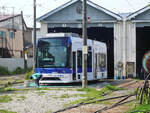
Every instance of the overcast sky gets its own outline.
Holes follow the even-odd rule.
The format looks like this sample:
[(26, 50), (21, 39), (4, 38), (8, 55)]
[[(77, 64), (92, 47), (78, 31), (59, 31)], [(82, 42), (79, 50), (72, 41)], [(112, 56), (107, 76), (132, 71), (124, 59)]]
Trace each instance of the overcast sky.
[[(116, 13), (122, 13), (133, 12), (139, 10), (141, 8), (145, 7), (150, 1), (150, 0), (90, 0), (93, 2), (99, 5)], [(13, 12), (11, 7), (14, 7), (15, 11), (16, 14), (21, 13), (19, 12), (23, 11), (25, 20), (27, 24), (27, 26), (32, 27), (33, 15), (33, 0), (0, 0), (1, 3), (0, 6), (1, 7), (0, 10), (1, 13), (11, 13)], [(48, 12), (69, 1), (71, 0), (37, 0), (37, 17), (39, 17)]]

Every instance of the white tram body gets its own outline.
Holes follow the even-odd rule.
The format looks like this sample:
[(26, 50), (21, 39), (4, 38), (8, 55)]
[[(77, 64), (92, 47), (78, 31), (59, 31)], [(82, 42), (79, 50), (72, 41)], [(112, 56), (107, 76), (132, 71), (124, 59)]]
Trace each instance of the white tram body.
[[(40, 38), (38, 39), (37, 46), (37, 59), (35, 72), (37, 73), (41, 73), (42, 74), (42, 78), (40, 79), (39, 83), (43, 84), (48, 83), (66, 83), (81, 82), (82, 80), (82, 57), (83, 51), (82, 53), (83, 47), (83, 39), (76, 35), (71, 33), (51, 33), (46, 36), (47, 37)], [(96, 80), (104, 78), (107, 78), (107, 48), (105, 43), (93, 40), (87, 39), (87, 80), (89, 81)]]

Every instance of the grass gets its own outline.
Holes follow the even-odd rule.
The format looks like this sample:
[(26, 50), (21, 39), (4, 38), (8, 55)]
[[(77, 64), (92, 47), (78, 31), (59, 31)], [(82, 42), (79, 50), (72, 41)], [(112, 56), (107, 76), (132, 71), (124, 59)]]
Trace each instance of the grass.
[(52, 90), (49, 88), (36, 88), (36, 90)]
[(55, 95), (51, 95), (52, 98), (56, 99), (60, 98), (59, 97)]
[(0, 103), (6, 103), (10, 101), (12, 101), (12, 97), (7, 95), (3, 95), (5, 96), (0, 96)]
[(1, 113), (18, 113), (16, 112), (10, 111), (1, 109), (0, 112)]
[(42, 88), (36, 88), (36, 90), (59, 90), (57, 91), (62, 90), (71, 90), (73, 89), (68, 89), (56, 88), (52, 88), (44, 87)]
[(70, 103), (69, 104), (69, 105), (76, 104), (82, 102), (86, 103), (91, 102), (91, 100), (88, 99), (94, 98), (92, 101), (97, 100), (97, 99), (101, 99), (103, 96), (101, 95), (108, 94), (109, 94), (113, 92), (113, 91), (122, 90), (123, 90), (123, 88), (115, 87), (117, 86), (108, 85), (107, 86), (99, 90), (97, 90), (94, 88), (90, 88), (86, 87), (86, 88), (77, 89), (77, 91), (83, 91), (87, 93), (85, 94), (80, 94), (79, 96), (83, 97), (83, 99), (77, 100)]
[(59, 97), (61, 98), (69, 98), (71, 96), (67, 94), (64, 94)]
[(47, 92), (43, 91), (35, 92), (39, 95), (43, 95)]
[(8, 77), (10, 78), (0, 79), (0, 88), (7, 87), (11, 86), (16, 83), (23, 83), (23, 80), (21, 79), (16, 79), (13, 77)]
[(19, 89), (8, 87), (2, 87), (4, 88), (0, 88), (0, 93), (3, 93), (11, 91), (23, 91), (27, 89)]
[(50, 110), (45, 113), (52, 113), (52, 111)]
[(147, 104), (143, 105), (139, 105), (133, 109), (128, 112), (129, 113), (149, 113), (150, 111), (150, 104)]
[(12, 92), (19, 91), (25, 91), (34, 90), (36, 89), (31, 89), (27, 88), (23, 89), (19, 89), (8, 87), (2, 87), (4, 88), (0, 88), (0, 93)]
[(16, 98), (18, 98), (18, 100), (25, 100), (27, 98), (24, 96), (20, 96)]

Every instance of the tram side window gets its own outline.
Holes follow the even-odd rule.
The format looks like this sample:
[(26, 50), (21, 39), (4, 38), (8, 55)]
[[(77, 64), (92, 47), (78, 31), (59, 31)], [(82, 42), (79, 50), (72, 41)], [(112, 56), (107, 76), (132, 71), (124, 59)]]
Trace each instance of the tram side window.
[(92, 68), (92, 52), (88, 52), (87, 62), (87, 66), (90, 68)]
[(99, 67), (102, 68), (106, 68), (106, 55), (104, 54), (99, 54), (99, 60), (98, 58), (99, 62)]
[(78, 65), (77, 66), (78, 68), (82, 68), (82, 51), (77, 51), (77, 59)]

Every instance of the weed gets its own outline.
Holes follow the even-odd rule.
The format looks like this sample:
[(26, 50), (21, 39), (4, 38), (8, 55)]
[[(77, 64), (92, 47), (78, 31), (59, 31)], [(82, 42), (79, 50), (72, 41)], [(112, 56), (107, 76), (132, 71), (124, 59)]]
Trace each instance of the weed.
[(43, 91), (35, 92), (39, 95), (43, 95), (47, 92)]
[(77, 91), (85, 91), (86, 93), (87, 94), (82, 94), (78, 95), (85, 98), (78, 100), (77, 100), (73, 102), (70, 103), (70, 105), (75, 104), (82, 102), (86, 103), (91, 102), (91, 100), (89, 101), (89, 99), (94, 98), (92, 101), (93, 101), (94, 101), (103, 97), (102, 95), (107, 94), (105, 93), (109, 94), (113, 92), (114, 91), (118, 90), (122, 90), (124, 88), (119, 88), (115, 86), (107, 85), (107, 86), (103, 88), (100, 90), (96, 90), (95, 88), (91, 88), (85, 87), (86, 88), (77, 89)]
[(45, 113), (52, 113), (52, 111), (50, 110)]
[(16, 98), (18, 98), (18, 100), (25, 100), (27, 98), (24, 96), (20, 96)]
[(2, 96), (0, 96), (0, 103), (6, 103), (13, 100), (12, 99), (10, 96), (6, 95)]
[(26, 81), (27, 80), (30, 80), (30, 78), (34, 72), (32, 71), (30, 71), (26, 73), (24, 77)]
[(52, 98), (56, 99), (61, 98), (55, 95), (51, 95)]
[(15, 81), (17, 82), (15, 83), (20, 83), (25, 82), (23, 80), (19, 79)]
[(62, 94), (60, 98), (67, 98), (71, 97), (67, 94), (63, 94), (63, 96)]
[(149, 113), (150, 111), (150, 104), (146, 104), (142, 105), (139, 105), (133, 109), (128, 112), (129, 113)]
[(49, 88), (36, 88), (36, 90), (52, 90)]
[(123, 88), (118, 87), (111, 85), (106, 85), (106, 88), (113, 91), (121, 90), (125, 89)]
[(13, 88), (7, 87), (5, 88), (0, 88), (0, 92), (2, 93), (3, 92), (14, 91)]
[(1, 113), (18, 113), (16, 112), (10, 111), (1, 109), (0, 112)]

